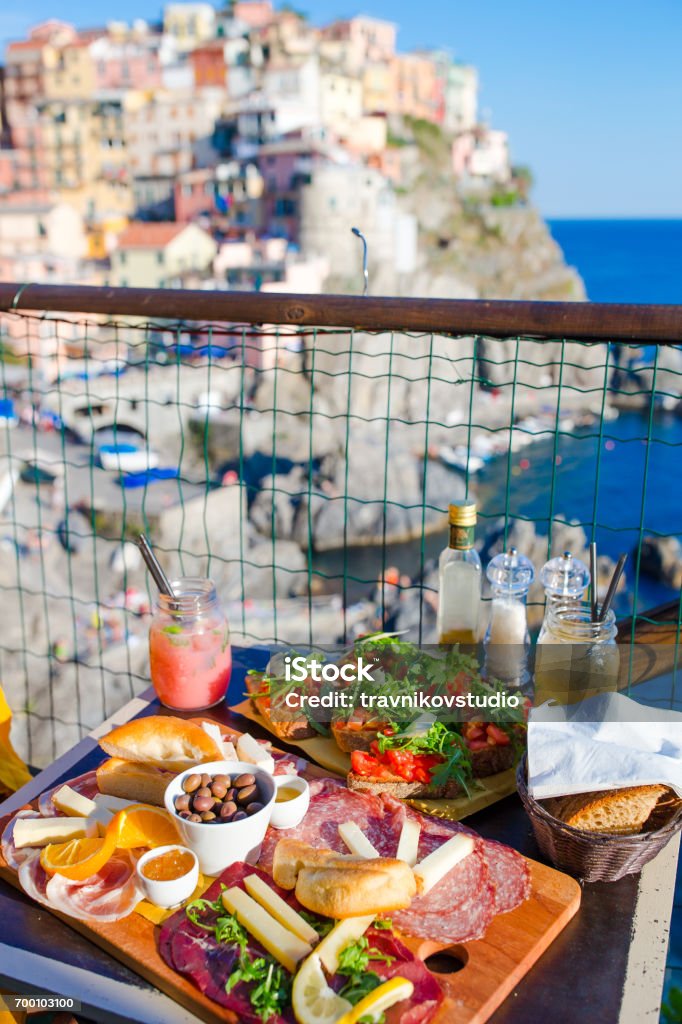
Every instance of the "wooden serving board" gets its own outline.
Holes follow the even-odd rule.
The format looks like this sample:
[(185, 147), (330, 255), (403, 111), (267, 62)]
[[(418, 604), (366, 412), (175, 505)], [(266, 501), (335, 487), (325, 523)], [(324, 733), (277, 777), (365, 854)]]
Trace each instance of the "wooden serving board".
[[(432, 1024), (484, 1024), (580, 908), (581, 889), (574, 879), (540, 863), (528, 859), (531, 874), (531, 897), (517, 909), (494, 919), (483, 939), (455, 946), (400, 935), (401, 940), (423, 960), (440, 952), (448, 972), (456, 960), (465, 965), (456, 973), (441, 973), (443, 962), (433, 970), (446, 996)], [(157, 949), (158, 926), (135, 912), (119, 922), (96, 924), (77, 920), (53, 911), (58, 918), (145, 979), (208, 1024), (239, 1024), (235, 1015), (204, 996), (191, 982), (165, 964)], [(17, 874), (0, 854), (0, 877), (20, 890)], [(302, 773), (313, 779), (326, 775), (321, 769), (310, 765), (310, 770)], [(0, 832), (4, 829), (9, 817), (0, 820)]]
[[(457, 821), (477, 812), (516, 792), (516, 772), (513, 768), (488, 777), (475, 780), (470, 795), (451, 799), (416, 799), (408, 801), (411, 805), (424, 812), (437, 817)], [(290, 745), (298, 748), (307, 757), (331, 772), (344, 777), (351, 769), (350, 755), (339, 748), (333, 737), (318, 736), (303, 740), (286, 740)], [(254, 708), (249, 699), (231, 707), (232, 712), (247, 718), (272, 734), (267, 722)]]

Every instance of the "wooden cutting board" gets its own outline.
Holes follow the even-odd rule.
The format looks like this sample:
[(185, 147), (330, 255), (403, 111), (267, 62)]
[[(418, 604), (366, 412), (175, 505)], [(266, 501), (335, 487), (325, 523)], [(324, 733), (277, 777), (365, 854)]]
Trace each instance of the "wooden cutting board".
[[(513, 912), (495, 917), (483, 939), (454, 947), (401, 935), (401, 940), (423, 959), (440, 954), (433, 971), (446, 994), (433, 1024), (484, 1024), (579, 909), (581, 889), (575, 879), (529, 859), (532, 886), (530, 898)], [(166, 965), (157, 951), (158, 927), (135, 912), (118, 922), (95, 925), (54, 912), (56, 916), (208, 1024), (238, 1024), (237, 1018), (202, 994), (192, 983)], [(16, 872), (10, 868), (0, 853), (0, 877), (20, 889)], [(310, 771), (301, 773), (317, 779), (326, 773), (312, 765)], [(9, 819), (0, 820), (0, 833)]]

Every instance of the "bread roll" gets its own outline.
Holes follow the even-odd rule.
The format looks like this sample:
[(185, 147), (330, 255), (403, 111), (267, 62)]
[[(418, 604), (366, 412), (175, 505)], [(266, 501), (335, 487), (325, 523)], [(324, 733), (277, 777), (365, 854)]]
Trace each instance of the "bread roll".
[(569, 825), (584, 831), (618, 835), (632, 835), (640, 832), (654, 810), (659, 799), (669, 791), (665, 785), (650, 785), (652, 786), (629, 787), (617, 790), (601, 791), (565, 797), (546, 801), (545, 805), (550, 814)]
[(196, 764), (223, 759), (223, 752), (198, 724), (169, 716), (150, 716), (133, 720), (115, 729), (100, 740), (100, 746), (113, 757), (154, 766), (169, 771), (179, 772)]
[(340, 855), (333, 851), (316, 849), (295, 840), (281, 840), (276, 846), (273, 867), (273, 880), (284, 889), (294, 889), (298, 901), (312, 912), (335, 919), (391, 912), (408, 907), (417, 890), (416, 880), (410, 867), (402, 861), (388, 858), (374, 858), (370, 860), (361, 857)]
[(97, 785), (100, 793), (158, 806), (164, 806), (164, 796), (166, 788), (176, 775), (175, 771), (167, 771), (151, 766), (111, 757), (96, 770)]

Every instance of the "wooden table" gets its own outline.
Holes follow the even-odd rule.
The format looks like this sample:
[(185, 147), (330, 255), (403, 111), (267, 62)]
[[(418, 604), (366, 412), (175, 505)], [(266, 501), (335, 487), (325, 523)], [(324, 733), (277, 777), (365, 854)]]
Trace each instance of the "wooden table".
[[(534, 1024), (546, 1021), (556, 1024), (641, 1024), (644, 1020), (657, 1021), (667, 946), (679, 842), (673, 842), (638, 876), (629, 876), (619, 882), (584, 885), (581, 910), (491, 1020), (495, 1024)], [(0, 988), (23, 993), (56, 993), (80, 1000), (84, 1017), (117, 1024), (188, 1024), (196, 1018), (41, 908), (0, 881)], [(151, 687), (0, 806), (0, 815), (23, 805), (50, 786), (96, 766), (102, 758), (96, 737), (135, 716), (162, 713)], [(484, 836), (504, 841), (532, 858), (541, 859), (519, 800), (514, 795), (466, 820)], [(242, 698), (244, 668), (257, 666), (258, 652), (235, 650), (235, 666), (228, 701), (235, 704)], [(211, 710), (211, 716), (258, 735), (264, 735), (260, 729), (224, 707)]]

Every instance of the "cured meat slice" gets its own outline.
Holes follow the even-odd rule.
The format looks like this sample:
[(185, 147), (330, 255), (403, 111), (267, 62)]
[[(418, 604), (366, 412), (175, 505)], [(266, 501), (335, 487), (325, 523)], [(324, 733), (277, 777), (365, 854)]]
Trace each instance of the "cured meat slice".
[(57, 874), (53, 875), (47, 884), (46, 893), (52, 907), (61, 912), (79, 919), (103, 922), (119, 920), (129, 915), (143, 896), (137, 885), (134, 862), (127, 852), (119, 851), (94, 875), (82, 882), (73, 882)]
[(79, 776), (72, 780), (68, 780), (66, 783), (62, 782), (41, 794), (39, 801), (39, 808), (41, 815), (48, 817), (57, 816), (61, 814), (57, 809), (52, 802), (52, 797), (64, 784), (68, 785), (77, 792), (86, 797), (92, 799), (99, 793), (95, 771), (90, 771)]
[(42, 817), (38, 812), (30, 811), (20, 811), (9, 819), (3, 831), (0, 845), (3, 857), (9, 867), (17, 871), (21, 864), (35, 852), (35, 848), (29, 847), (17, 849), (13, 840), (14, 825), (19, 818), (37, 818)]
[(505, 913), (514, 909), (529, 897), (531, 888), (529, 864), (517, 851), (495, 841), (487, 840), (485, 844), (485, 854), (491, 877), (495, 885), (495, 913)]
[(384, 807), (380, 798), (370, 795), (351, 792), (344, 786), (331, 779), (311, 784), (311, 798), (309, 810), (301, 824), (294, 828), (285, 830), (269, 829), (264, 840), (259, 861), (260, 867), (271, 871), (275, 847), (281, 838), (295, 838), (314, 847), (330, 849), (340, 853), (348, 853), (348, 849), (338, 834), (338, 825), (351, 820), (359, 826), (373, 845), (384, 855), (387, 849), (395, 849), (396, 840), (385, 818)]
[(295, 776), (304, 771), (307, 766), (307, 762), (303, 759), (287, 755), (280, 755), (272, 754), (275, 761), (275, 766), (273, 774), (276, 776), (287, 775)]
[(47, 907), (52, 907), (46, 895), (46, 887), (49, 879), (40, 862), (40, 851), (32, 849), (29, 856), (19, 865), (18, 874), (19, 881), (26, 894), (37, 902)]
[(372, 961), (369, 968), (385, 982), (393, 977), (405, 978), (413, 983), (414, 991), (409, 1000), (403, 1001), (387, 1011), (385, 1015), (386, 1024), (427, 1024), (436, 1013), (444, 997), (440, 985), (422, 961), (414, 956), (411, 951), (390, 932), (372, 928), (366, 933), (370, 946), (395, 959), (389, 964)]

